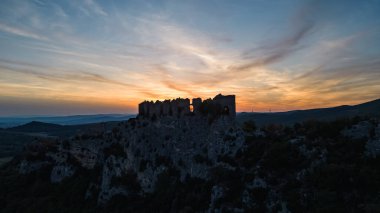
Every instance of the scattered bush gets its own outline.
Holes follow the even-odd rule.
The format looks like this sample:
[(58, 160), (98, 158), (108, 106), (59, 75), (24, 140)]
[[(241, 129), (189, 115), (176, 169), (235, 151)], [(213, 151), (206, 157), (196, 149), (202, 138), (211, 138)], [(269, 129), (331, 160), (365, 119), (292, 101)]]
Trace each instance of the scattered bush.
[(201, 164), (212, 165), (212, 161), (207, 157), (203, 156), (199, 154), (195, 155), (194, 155), (193, 159), (195, 163)]
[(250, 133), (254, 132), (257, 128), (255, 122), (252, 120), (251, 120), (244, 122), (244, 123), (242, 127), (243, 131), (247, 132), (245, 133)]
[(134, 192), (136, 193), (140, 191), (141, 189), (140, 183), (138, 182), (137, 178), (137, 174), (131, 170), (129, 171), (127, 171), (125, 175), (117, 177), (118, 176), (113, 176), (111, 180), (111, 185), (114, 186), (120, 186), (125, 188), (130, 192)]
[(156, 155), (155, 164), (156, 167), (161, 166), (161, 165), (166, 166), (168, 167), (172, 165), (172, 162), (170, 158), (165, 156)]
[(108, 156), (114, 155), (116, 157), (121, 157), (126, 158), (127, 156), (127, 155), (124, 151), (124, 150), (123, 146), (119, 143), (113, 143), (108, 147), (104, 148), (103, 152), (105, 156), (106, 157), (110, 157)]
[(149, 162), (148, 160), (144, 160), (144, 159), (140, 161), (139, 167), (139, 171), (141, 172), (145, 171)]
[(238, 166), (238, 165), (235, 159), (227, 155), (220, 155), (222, 156), (218, 156), (218, 160), (219, 162), (223, 162), (229, 164), (233, 166)]

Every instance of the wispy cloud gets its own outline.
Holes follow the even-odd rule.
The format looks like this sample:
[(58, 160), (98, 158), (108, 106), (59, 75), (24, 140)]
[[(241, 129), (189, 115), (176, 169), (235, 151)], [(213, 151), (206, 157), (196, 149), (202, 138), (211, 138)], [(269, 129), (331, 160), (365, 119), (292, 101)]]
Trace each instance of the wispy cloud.
[(94, 0), (84, 0), (85, 5), (92, 11), (96, 14), (98, 15), (107, 16), (108, 16), (108, 15), (100, 5)]
[(14, 27), (6, 25), (7, 24), (0, 23), (0, 30), (7, 33), (13, 34), (15, 35), (24, 37), (33, 39), (45, 41), (49, 40), (47, 37), (40, 35), (30, 31), (19, 28)]
[[(251, 50), (244, 53), (242, 57), (253, 60), (248, 63), (232, 68), (236, 71), (241, 71), (260, 66), (268, 65), (279, 61), (285, 58), (290, 55), (294, 52), (300, 49), (300, 47), (297, 47), (300, 42), (311, 30), (313, 26), (313, 23), (309, 23), (300, 27), (300, 28), (293, 32), (291, 36), (283, 38), (279, 41), (275, 42), (275, 44), (268, 46), (263, 46), (257, 49)], [(252, 52), (257, 52), (261, 52), (262, 56), (258, 58), (251, 57)]]
[[(379, 64), (376, 60), (380, 54), (376, 49), (380, 35), (379, 30), (370, 19), (361, 22), (372, 11), (362, 14), (348, 4), (327, 3), (326, 1), (286, 2), (281, 3), (281, 8), (272, 7), (275, 3), (252, 2), (235, 10), (229, 6), (239, 3), (219, 3), (218, 7), (207, 11), (201, 11), (210, 6), (208, 2), (195, 2), (187, 3), (171, 1), (160, 4), (136, 1), (125, 4), (114, 2), (108, 5), (96, 0), (53, 2), (38, 0), (31, 2), (6, 1), (0, 9), (0, 32), (8, 38), (0, 43), (5, 47), (0, 49), (0, 97), (33, 97), (42, 96), (46, 99), (61, 99), (68, 102), (85, 100), (109, 106), (113, 103), (127, 103), (132, 106), (145, 99), (163, 99), (181, 96), (192, 97), (199, 96), (204, 98), (212, 96), (217, 92), (237, 94), (238, 110), (281, 110), (316, 107), (367, 100), (377, 97), (379, 91)], [(265, 9), (266, 13), (251, 12), (257, 6)], [(214, 11), (224, 7), (223, 11)]]
[(290, 23), (287, 29), (290, 30), (283, 32), (286, 34), (277, 40), (272, 40), (264, 41), (257, 47), (247, 50), (242, 53), (242, 57), (249, 60), (249, 62), (236, 66), (232, 67), (233, 72), (243, 72), (256, 67), (269, 65), (280, 61), (285, 59), (290, 56), (297, 51), (301, 50), (305, 46), (301, 46), (301, 42), (307, 38), (312, 33), (316, 26), (319, 20), (319, 12), (320, 6), (318, 1), (306, 1), (303, 6), (300, 7), (292, 17), (290, 17)]

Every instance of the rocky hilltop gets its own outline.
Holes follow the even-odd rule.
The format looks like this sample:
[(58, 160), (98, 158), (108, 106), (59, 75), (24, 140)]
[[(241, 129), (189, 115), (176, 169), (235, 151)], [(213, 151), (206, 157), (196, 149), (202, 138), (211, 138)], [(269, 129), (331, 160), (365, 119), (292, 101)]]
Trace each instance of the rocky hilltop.
[[(113, 197), (117, 195), (128, 196), (138, 194), (152, 193), (156, 187), (156, 183), (160, 175), (169, 172), (176, 172), (181, 182), (189, 178), (198, 178), (204, 180), (210, 179), (210, 168), (220, 166), (229, 168), (231, 166), (220, 160), (233, 158), (236, 154), (244, 149), (244, 133), (236, 124), (234, 119), (236, 115), (233, 95), (231, 111), (226, 111), (226, 107), (214, 101), (229, 97), (219, 95), (212, 99), (206, 100), (190, 111), (190, 103), (179, 105), (172, 105), (167, 111), (179, 113), (155, 114), (152, 109), (149, 115), (149, 105), (146, 112), (140, 112), (138, 117), (118, 124), (112, 131), (105, 131), (89, 132), (75, 136), (68, 140), (54, 141), (40, 141), (27, 146), (25, 157), (19, 164), (19, 173), (28, 174), (45, 167), (51, 167), (50, 183), (59, 183), (75, 175), (80, 170), (96, 170), (100, 172), (100, 178), (96, 181), (89, 183), (85, 198), (96, 198), (98, 204), (105, 204)], [(133, 179), (132, 183), (138, 186), (131, 189), (123, 185), (125, 178)], [(176, 99), (172, 103), (181, 102), (181, 99)], [(152, 103), (155, 108), (158, 102)], [(150, 102), (145, 102), (141, 105), (149, 104)], [(157, 112), (161, 112), (158, 107)]]
[[(176, 169), (181, 181), (188, 177), (195, 177), (203, 179), (209, 179), (209, 167), (221, 164), (218, 160), (221, 156), (234, 157), (238, 151), (243, 148), (244, 140), (244, 133), (234, 125), (226, 122), (221, 118), (209, 125), (206, 118), (190, 117), (177, 119), (164, 118), (154, 122), (144, 119), (131, 119), (126, 122), (122, 122), (110, 132), (90, 133), (76, 136), (72, 139), (49, 144), (41, 142), (29, 146), (27, 158), (21, 161), (19, 173), (26, 174), (47, 165), (52, 165), (50, 179), (52, 183), (57, 183), (74, 175), (76, 171), (81, 168), (92, 170), (96, 168), (101, 170), (101, 181), (92, 183), (91, 186), (95, 186), (99, 192), (97, 199), (99, 203), (106, 203), (109, 199), (118, 194), (127, 195), (131, 193), (127, 188), (113, 183), (114, 180), (121, 179), (125, 176), (135, 176), (138, 184), (141, 188), (140, 193), (152, 192), (160, 174), (171, 169)], [(89, 188), (88, 196), (92, 196)]]
[(375, 212), (380, 210), (380, 170), (378, 166), (380, 162), (380, 127), (378, 119), (357, 117), (329, 122), (311, 121), (296, 124), (292, 127), (273, 124), (258, 129), (253, 121), (249, 121), (240, 126), (235, 122), (234, 101), (220, 102), (225, 96), (220, 95), (213, 99), (203, 100), (196, 99), (192, 109), (187, 109), (191, 104), (187, 101), (145, 102), (140, 108), (139, 117), (118, 123), (112, 130), (99, 128), (95, 131), (84, 132), (67, 139), (46, 139), (28, 144), (23, 154), (0, 170), (0, 207), (6, 212), (17, 212), (29, 209), (45, 212), (55, 212), (58, 208), (63, 212), (77, 211), (82, 212), (225, 212), (333, 212)]

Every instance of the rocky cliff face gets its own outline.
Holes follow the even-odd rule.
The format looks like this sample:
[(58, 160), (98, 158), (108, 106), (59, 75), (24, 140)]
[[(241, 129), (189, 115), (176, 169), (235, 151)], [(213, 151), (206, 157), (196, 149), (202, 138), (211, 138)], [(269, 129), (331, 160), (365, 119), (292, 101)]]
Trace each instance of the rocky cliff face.
[(380, 124), (377, 124), (373, 122), (367, 121), (362, 121), (357, 124), (345, 129), (342, 133), (344, 135), (350, 138), (355, 139), (363, 139), (367, 141), (366, 144), (366, 155), (370, 157), (374, 157), (375, 158), (380, 155)]
[[(42, 141), (28, 145), (23, 156), (14, 162), (18, 167), (18, 175), (12, 173), (14, 167), (8, 166), (9, 170), (0, 170), (0, 207), (11, 212), (17, 210), (21, 200), (22, 209), (35, 209), (48, 212), (59, 207), (68, 211), (97, 212), (144, 212), (153, 210), (160, 212), (379, 212), (380, 193), (379, 149), (380, 127), (379, 120), (366, 118), (343, 119), (331, 122), (309, 121), (291, 127), (273, 124), (257, 129), (254, 122), (247, 122), (240, 128), (228, 118), (221, 117), (211, 120), (206, 116), (186, 116), (179, 118), (166, 117), (154, 120), (141, 118), (119, 123), (115, 129), (87, 133), (75, 136), (68, 140), (54, 141)], [(50, 208), (46, 203), (52, 203)]]
[[(189, 116), (184, 118), (174, 119), (169, 117), (154, 121), (146, 119), (132, 119), (128, 121), (119, 123), (118, 127), (109, 132), (105, 132), (93, 134), (90, 132), (74, 137), (70, 140), (60, 141), (55, 149), (47, 150), (40, 150), (29, 154), (37, 159), (24, 160), (20, 165), (20, 173), (26, 174), (39, 168), (44, 164), (52, 165), (51, 178), (51, 183), (58, 183), (65, 179), (74, 175), (77, 170), (101, 168), (101, 177), (99, 182), (90, 183), (89, 192), (93, 188), (98, 188), (99, 192), (97, 198), (99, 204), (103, 204), (116, 195), (127, 195), (131, 193), (148, 193), (153, 191), (159, 175), (169, 169), (178, 171), (181, 181), (188, 177), (194, 177), (207, 180), (210, 176), (209, 171), (211, 167), (220, 166), (228, 166), (219, 160), (224, 157), (231, 158), (235, 156), (238, 151), (244, 149), (244, 134), (231, 120), (221, 117), (210, 124), (206, 118), (194, 116)], [(122, 185), (124, 177), (135, 178), (135, 184), (139, 185), (140, 190), (131, 190)], [(48, 157), (38, 160), (38, 155), (44, 155)]]

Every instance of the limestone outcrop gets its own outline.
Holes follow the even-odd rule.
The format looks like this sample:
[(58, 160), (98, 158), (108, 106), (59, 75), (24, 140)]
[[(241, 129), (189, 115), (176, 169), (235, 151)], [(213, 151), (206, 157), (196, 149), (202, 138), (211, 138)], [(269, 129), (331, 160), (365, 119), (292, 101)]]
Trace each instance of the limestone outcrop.
[[(233, 158), (238, 151), (244, 149), (244, 133), (235, 123), (235, 96), (225, 96), (219, 95), (214, 98), (203, 101), (199, 98), (193, 99), (193, 111), (190, 110), (190, 99), (183, 99), (167, 100), (163, 102), (144, 102), (139, 105), (139, 113), (138, 118), (119, 123), (111, 132), (89, 132), (78, 135), (68, 140), (59, 141), (55, 149), (47, 150), (39, 148), (38, 155), (40, 159), (32, 162), (23, 161), (19, 168), (22, 173), (33, 171), (48, 163), (52, 168), (50, 178), (52, 183), (58, 183), (74, 175), (81, 170), (100, 170), (98, 182), (91, 182), (86, 197), (97, 196), (98, 204), (104, 204), (114, 196), (119, 195), (130, 195), (134, 193), (148, 193), (153, 192), (156, 183), (160, 175), (171, 170), (178, 172), (180, 179), (184, 180), (188, 177), (198, 178), (206, 180), (210, 178), (209, 172), (211, 167), (228, 167), (229, 165), (219, 159)], [(90, 193), (94, 187), (99, 191), (96, 195)], [(134, 186), (127, 187), (132, 182)], [(152, 119), (153, 115), (157, 119)]]

